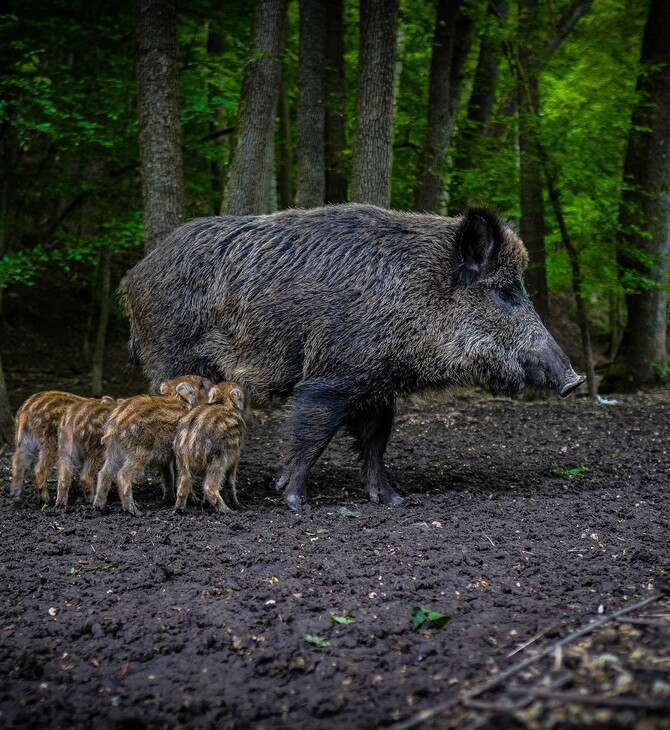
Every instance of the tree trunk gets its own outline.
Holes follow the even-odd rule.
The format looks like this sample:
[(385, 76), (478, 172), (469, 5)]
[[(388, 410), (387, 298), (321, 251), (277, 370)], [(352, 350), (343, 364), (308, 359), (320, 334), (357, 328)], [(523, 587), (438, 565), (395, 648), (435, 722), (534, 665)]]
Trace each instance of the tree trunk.
[(326, 101), (325, 118), (325, 201), (333, 204), (346, 202), (348, 182), (346, 174), (342, 169), (342, 155), (346, 145), (344, 112), (345, 108), (344, 41), (343, 0), (329, 0), (326, 4), (326, 49), (325, 72), (325, 97)]
[(148, 252), (183, 221), (184, 197), (179, 108), (179, 96), (177, 54), (177, 15), (176, 0), (133, 0), (134, 44), (137, 86), (137, 99), (144, 221), (144, 252)]
[(326, 7), (322, 0), (299, 0), (299, 45), (297, 127), (298, 136), (297, 153), (297, 205), (303, 209), (323, 205), (325, 198), (325, 129), (324, 74), (326, 36)]
[(281, 208), (285, 209), (294, 205), (293, 197), (292, 174), (293, 161), (292, 148), (290, 110), (288, 96), (288, 86), (284, 68), (282, 75), (278, 114), (279, 118), (279, 148), (278, 171), (278, 194)]
[(437, 212), (445, 161), (455, 124), (463, 78), (463, 69), (469, 48), (473, 25), (472, 20), (461, 12), (461, 0), (439, 0), (438, 4), (431, 62), (426, 134), (422, 148), (413, 203), (414, 210)]
[(667, 304), (668, 260), (670, 256), (670, 56), (670, 4), (662, 0), (652, 0), (643, 39), (641, 61), (644, 67), (637, 84), (641, 99), (634, 113), (624, 167), (624, 191), (619, 217), (622, 232), (618, 256), (620, 266), (635, 283), (626, 287), (627, 322), (620, 348), (620, 358), (607, 378), (608, 385), (615, 383), (618, 389), (635, 389), (658, 383), (661, 368), (667, 367)]
[(539, 32), (538, 5), (537, 0), (521, 0), (519, 8), (520, 42), (518, 51), (519, 63), (517, 68), (520, 165), (520, 206), (521, 212), (520, 233), (529, 253), (529, 264), (525, 279), (529, 294), (540, 317), (546, 322), (549, 316), (549, 305), (546, 266), (544, 206), (542, 177), (535, 144), (539, 129), (535, 128), (538, 122), (539, 99), (538, 88), (538, 77), (540, 70), (540, 62), (538, 55), (540, 44), (538, 38)]
[(221, 214), (236, 215), (267, 213), (272, 206), (269, 196), (269, 186), (264, 183), (272, 176), (272, 170), (268, 173), (268, 167), (273, 165), (266, 150), (273, 148), (275, 117), (279, 96), (282, 69), (281, 62), (285, 39), (287, 0), (257, 0), (254, 17), (250, 58), (245, 69), (236, 127), (237, 133)]
[(1, 358), (0, 359), (0, 445), (5, 444), (12, 444), (14, 435), (14, 421), (9, 401)]
[(99, 304), (99, 310), (95, 344), (92, 356), (92, 391), (94, 396), (102, 397), (102, 382), (105, 346), (110, 307), (111, 250), (105, 247), (101, 252), (99, 277), (100, 287), (97, 299)]
[[(225, 169), (213, 159), (210, 163), (210, 169), (212, 181), (212, 213), (218, 212), (225, 185)], [(222, 33), (213, 31), (209, 29), (207, 40), (207, 54), (215, 62), (219, 63), (224, 51), (224, 38)], [(219, 104), (215, 121), (209, 123), (209, 137), (222, 136), (221, 144), (225, 146), (227, 137), (223, 132), (227, 128), (226, 108), (224, 104)], [(216, 83), (210, 84), (210, 96), (223, 97), (223, 79), (220, 73)]]
[(390, 202), (392, 158), (396, 24), (398, 5), (398, 0), (360, 0), (360, 36), (358, 82), (352, 168), (352, 201), (362, 203), (369, 203), (388, 208)]

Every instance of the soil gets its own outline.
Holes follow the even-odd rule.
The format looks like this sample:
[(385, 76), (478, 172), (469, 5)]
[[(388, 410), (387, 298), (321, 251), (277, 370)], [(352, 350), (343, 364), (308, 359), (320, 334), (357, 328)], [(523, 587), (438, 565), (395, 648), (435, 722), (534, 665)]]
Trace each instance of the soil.
[[(368, 503), (347, 436), (338, 437), (315, 467), (310, 483), (311, 511), (295, 516), (284, 505), (272, 486), (282, 451), (283, 409), (254, 411), (249, 419), (238, 484), (241, 508), (233, 514), (217, 515), (193, 498), (184, 515), (173, 515), (152, 476), (134, 491), (143, 517), (126, 515), (113, 493), (104, 514), (92, 510), (75, 490), (67, 512), (40, 506), (31, 479), (17, 505), (8, 497), (10, 450), (0, 455), (0, 529), (2, 534), (0, 630), (0, 724), (4, 728), (453, 728), (670, 728), (670, 392), (662, 391), (599, 404), (585, 397), (516, 402), (475, 393), (402, 403), (386, 459), (392, 483), (407, 499), (397, 508)], [(71, 337), (55, 333), (63, 310), (41, 307), (39, 329), (28, 307), (9, 307), (13, 336), (4, 338), (2, 356), (14, 408), (31, 392), (57, 387), (87, 393), (87, 377), (78, 363), (76, 326)], [(144, 383), (126, 368), (122, 326), (110, 340), (105, 390), (115, 395), (138, 393)]]

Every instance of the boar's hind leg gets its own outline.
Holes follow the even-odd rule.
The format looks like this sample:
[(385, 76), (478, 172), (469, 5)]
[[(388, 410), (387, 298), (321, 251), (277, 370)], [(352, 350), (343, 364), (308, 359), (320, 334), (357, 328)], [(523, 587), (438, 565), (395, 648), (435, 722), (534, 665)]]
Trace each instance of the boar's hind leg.
[(292, 409), (287, 429), (288, 451), (284, 468), (276, 484), (277, 490), (285, 488), (284, 497), (287, 504), (293, 511), (298, 512), (307, 506), (304, 502), (308, 475), (312, 467), (346, 418), (351, 408), (352, 389), (348, 383), (325, 380), (304, 381), (296, 387), (291, 400)]
[(390, 485), (384, 469), (383, 460), (384, 455), (393, 424), (394, 414), (393, 404), (381, 406), (370, 406), (355, 413), (349, 423), (349, 427), (355, 437), (361, 456), (361, 475), (364, 483), (368, 489), (370, 501), (396, 505), (402, 504), (403, 499)]

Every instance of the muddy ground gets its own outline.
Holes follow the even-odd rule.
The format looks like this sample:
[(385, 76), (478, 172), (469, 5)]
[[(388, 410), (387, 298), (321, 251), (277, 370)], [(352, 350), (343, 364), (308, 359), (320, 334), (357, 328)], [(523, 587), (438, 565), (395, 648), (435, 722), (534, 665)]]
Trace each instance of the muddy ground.
[[(290, 514), (272, 485), (282, 449), (283, 410), (257, 411), (249, 421), (239, 480), (241, 509), (233, 515), (216, 515), (193, 500), (184, 516), (174, 516), (151, 479), (134, 492), (144, 514), (139, 520), (122, 512), (115, 494), (101, 515), (75, 495), (66, 513), (40, 506), (31, 480), (18, 506), (8, 498), (9, 451), (0, 455), (0, 578), (0, 725), (4, 728), (410, 728), (670, 728), (670, 392), (619, 397), (616, 404), (598, 405), (583, 397), (526, 402), (493, 399), (482, 394), (402, 404), (386, 459), (393, 484), (407, 499), (398, 509), (368, 503), (347, 438), (337, 438), (314, 470), (310, 485), (311, 513)], [(27, 335), (2, 352), (14, 406), (38, 385), (86, 392), (86, 379), (53, 358), (38, 374), (21, 364), (19, 349), (32, 347)], [(112, 357), (107, 391), (119, 395), (138, 384)]]

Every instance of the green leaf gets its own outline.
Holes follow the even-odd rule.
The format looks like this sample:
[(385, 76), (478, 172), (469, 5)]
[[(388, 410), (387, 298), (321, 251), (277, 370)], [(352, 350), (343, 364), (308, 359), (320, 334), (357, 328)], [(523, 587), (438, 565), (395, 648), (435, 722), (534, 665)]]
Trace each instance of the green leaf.
[(589, 471), (589, 467), (581, 466), (573, 468), (559, 467), (554, 469), (554, 473), (561, 475), (576, 476)]
[(345, 507), (338, 508), (338, 514), (344, 517), (357, 518), (361, 517), (361, 511), (352, 511)]
[(415, 606), (411, 608), (411, 621), (412, 629), (416, 630), (420, 628), (423, 633), (431, 635), (439, 632), (447, 628), (451, 620), (451, 616), (434, 611), (422, 606)]
[(350, 624), (354, 622), (354, 618), (349, 614), (345, 612), (345, 614), (341, 615), (334, 615), (336, 614), (331, 615), (331, 619), (335, 622), (341, 624)]
[(328, 639), (315, 635), (310, 634), (306, 634), (304, 639), (308, 642), (320, 648), (327, 648), (333, 645)]

